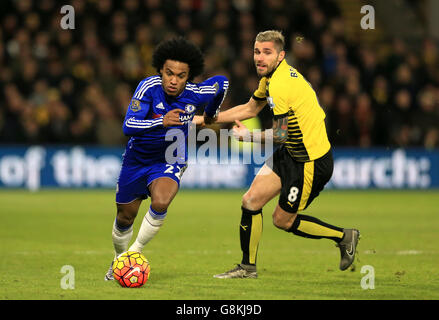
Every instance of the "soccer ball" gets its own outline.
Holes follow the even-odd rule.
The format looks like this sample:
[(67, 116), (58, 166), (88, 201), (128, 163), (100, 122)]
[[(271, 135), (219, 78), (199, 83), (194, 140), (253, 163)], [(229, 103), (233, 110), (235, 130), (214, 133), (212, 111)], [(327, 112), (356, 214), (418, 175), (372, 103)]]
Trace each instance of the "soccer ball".
[(122, 287), (140, 287), (144, 285), (148, 279), (150, 274), (150, 266), (148, 261), (142, 253), (133, 251), (127, 251), (118, 256), (113, 263), (112, 269), (115, 280), (117, 280)]

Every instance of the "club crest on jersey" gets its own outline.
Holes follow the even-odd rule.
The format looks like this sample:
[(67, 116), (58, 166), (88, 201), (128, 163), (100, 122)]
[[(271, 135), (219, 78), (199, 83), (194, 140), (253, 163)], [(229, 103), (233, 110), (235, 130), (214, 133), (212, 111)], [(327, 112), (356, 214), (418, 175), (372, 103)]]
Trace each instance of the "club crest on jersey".
[(137, 112), (137, 111), (141, 110), (140, 101), (141, 100), (133, 99), (132, 99), (130, 104), (130, 108), (133, 112)]
[(187, 104), (185, 107), (185, 113), (190, 114), (194, 112), (195, 112), (196, 108), (195, 106), (191, 104)]

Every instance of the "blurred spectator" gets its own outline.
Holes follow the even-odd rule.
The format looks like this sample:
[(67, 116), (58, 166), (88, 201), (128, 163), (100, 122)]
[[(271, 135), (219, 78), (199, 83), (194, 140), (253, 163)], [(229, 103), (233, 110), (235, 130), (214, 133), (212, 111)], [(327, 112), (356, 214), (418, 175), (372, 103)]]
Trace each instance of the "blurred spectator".
[(357, 144), (361, 147), (369, 147), (373, 146), (375, 135), (375, 115), (373, 110), (371, 106), (371, 101), (369, 95), (362, 93), (357, 96), (356, 101), (355, 111), (354, 118), (358, 132), (359, 139)]
[(353, 111), (354, 107), (352, 101), (345, 95), (340, 95), (337, 100), (334, 108), (330, 112), (330, 122), (329, 126), (332, 131), (329, 131), (331, 138), (332, 143), (336, 145), (342, 146), (346, 146), (357, 145), (358, 132), (354, 118), (354, 113)]
[[(253, 63), (253, 41), (258, 32), (265, 29), (282, 29), (286, 40), (287, 58), (307, 79), (315, 90), (327, 115), (327, 127), (332, 144), (336, 146), (422, 146), (428, 148), (439, 148), (439, 55), (437, 39), (425, 37), (420, 48), (411, 48), (402, 40), (396, 37), (379, 45), (381, 50), (349, 40), (345, 34), (345, 22), (335, 0), (177, 0), (72, 0), (71, 4), (75, 10), (75, 30), (60, 29), (60, 3), (53, 0), (20, 0), (2, 2), (0, 13), (0, 142), (5, 144), (20, 143), (68, 143), (120, 145), (127, 141), (120, 128), (133, 91), (140, 80), (157, 72), (151, 65), (153, 48), (163, 39), (177, 35), (184, 35), (200, 46), (205, 54), (205, 77), (222, 72), (230, 77), (229, 95), (223, 105), (223, 109), (246, 102), (256, 88), (258, 82)], [(265, 107), (259, 115), (261, 126), (265, 129), (271, 125), (271, 111)]]
[(414, 112), (413, 121), (415, 128), (416, 132), (419, 136), (419, 140), (417, 144), (419, 144), (427, 148), (438, 146), (439, 102), (435, 96), (434, 87), (428, 86), (420, 92), (418, 96), (418, 101), (421, 108)]

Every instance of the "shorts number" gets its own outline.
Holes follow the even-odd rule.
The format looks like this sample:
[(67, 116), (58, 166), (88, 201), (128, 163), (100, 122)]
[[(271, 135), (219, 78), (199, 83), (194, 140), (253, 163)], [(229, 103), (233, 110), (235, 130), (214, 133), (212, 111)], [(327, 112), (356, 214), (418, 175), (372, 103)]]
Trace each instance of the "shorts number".
[(182, 173), (182, 169), (181, 167), (177, 167), (178, 171), (178, 172), (175, 173), (175, 175), (180, 181), (181, 177), (181, 176), (183, 172)]
[(297, 199), (297, 197), (299, 190), (298, 188), (293, 186), (293, 187), (290, 188), (290, 192), (288, 196), (288, 201), (292, 203), (296, 201)]
[(181, 176), (183, 172), (182, 173), (182, 168), (178, 166), (177, 165), (178, 172), (174, 173), (173, 170), (174, 172), (174, 166), (169, 164), (166, 164), (167, 168), (164, 172), (164, 173), (173, 174), (180, 180), (181, 178)]
[(173, 169), (174, 169), (173, 165), (166, 164), (167, 168), (164, 172), (165, 173), (171, 174), (173, 173)]

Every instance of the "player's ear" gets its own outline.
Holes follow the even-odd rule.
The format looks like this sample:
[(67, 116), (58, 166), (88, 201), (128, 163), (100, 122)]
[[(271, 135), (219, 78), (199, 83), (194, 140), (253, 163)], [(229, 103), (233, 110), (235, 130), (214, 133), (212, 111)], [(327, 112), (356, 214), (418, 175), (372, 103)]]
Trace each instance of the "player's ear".
[(279, 62), (283, 60), (285, 57), (286, 52), (283, 50), (279, 53), (279, 60), (278, 58)]

